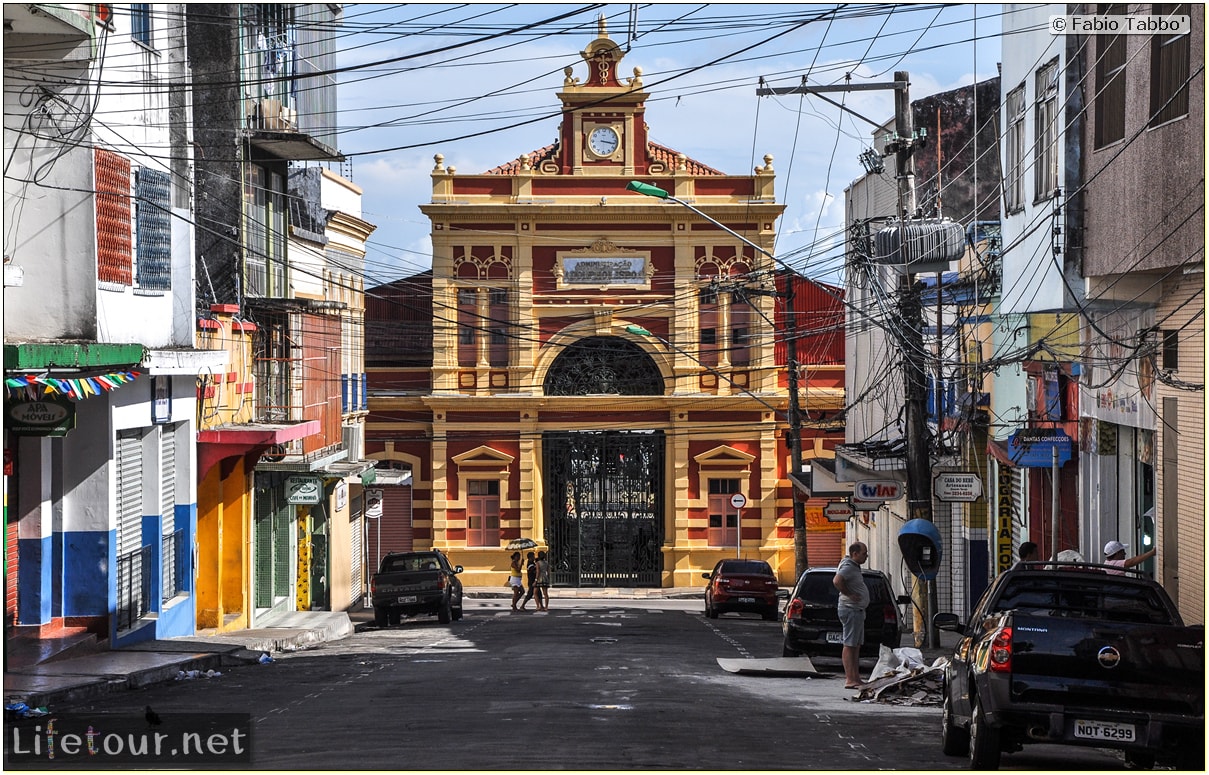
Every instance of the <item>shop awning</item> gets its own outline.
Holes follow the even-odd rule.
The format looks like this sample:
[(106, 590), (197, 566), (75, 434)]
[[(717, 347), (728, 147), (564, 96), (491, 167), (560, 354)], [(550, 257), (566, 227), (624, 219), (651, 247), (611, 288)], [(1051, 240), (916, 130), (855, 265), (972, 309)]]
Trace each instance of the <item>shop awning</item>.
[(804, 497), (833, 498), (840, 498), (850, 496), (853, 490), (852, 482), (838, 482), (835, 476), (835, 461), (823, 458), (815, 458), (805, 465), (801, 475), (789, 474), (796, 491)]
[(321, 423), (317, 419), (295, 423), (251, 423), (226, 425), (199, 431), (197, 435), (199, 478), (204, 476), (213, 465), (224, 458), (256, 452), (262, 452), (269, 447), (309, 436), (321, 432)]

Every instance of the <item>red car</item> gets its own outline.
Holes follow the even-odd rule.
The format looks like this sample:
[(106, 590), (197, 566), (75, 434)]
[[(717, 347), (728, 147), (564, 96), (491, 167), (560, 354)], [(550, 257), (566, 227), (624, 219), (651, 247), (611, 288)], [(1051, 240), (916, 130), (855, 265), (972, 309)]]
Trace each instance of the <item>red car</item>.
[(765, 620), (775, 621), (779, 613), (778, 581), (770, 565), (763, 560), (726, 559), (718, 562), (712, 572), (701, 575), (709, 581), (705, 593), (705, 616), (715, 619), (721, 612), (743, 612), (760, 613)]

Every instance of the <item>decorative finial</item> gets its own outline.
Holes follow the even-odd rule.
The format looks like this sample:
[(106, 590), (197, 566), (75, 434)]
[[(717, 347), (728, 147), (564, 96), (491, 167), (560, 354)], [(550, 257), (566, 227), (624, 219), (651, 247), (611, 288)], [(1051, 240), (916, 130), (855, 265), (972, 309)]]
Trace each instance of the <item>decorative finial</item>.
[(683, 153), (678, 153), (676, 159), (676, 171), (687, 171), (687, 156)]
[(517, 158), (519, 160), (521, 170), (532, 170), (531, 160), (528, 154), (524, 154)]
[(444, 166), (443, 162), (445, 157), (439, 153), (434, 155), (435, 166), (434, 167), (434, 172), (439, 172), (444, 171)]
[(580, 80), (572, 75), (574, 71), (572, 66), (567, 66), (564, 70), (565, 77), (564, 82), (564, 86), (570, 86), (577, 85)]
[(642, 74), (642, 67), (633, 67), (634, 77), (627, 80), (628, 85), (634, 88), (640, 88), (643, 86), (641, 78)]
[(758, 167), (754, 169), (758, 173), (772, 173), (773, 171), (772, 163), (774, 158), (772, 154), (766, 154), (763, 158), (765, 163), (764, 167)]
[(598, 17), (598, 37), (603, 38), (607, 38), (607, 24), (605, 16), (602, 12)]

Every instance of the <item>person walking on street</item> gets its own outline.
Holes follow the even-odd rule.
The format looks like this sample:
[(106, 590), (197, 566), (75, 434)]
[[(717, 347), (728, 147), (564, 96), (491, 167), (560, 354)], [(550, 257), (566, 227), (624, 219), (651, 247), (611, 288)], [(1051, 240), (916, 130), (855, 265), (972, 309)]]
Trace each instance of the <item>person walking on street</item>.
[[(526, 555), (526, 571), (528, 590), (520, 606), (520, 610), (526, 610), (526, 605), (534, 596), (537, 586), (537, 571), (535, 553), (531, 551)], [(541, 607), (540, 595), (536, 606), (539, 611)]]
[(511, 559), (509, 583), (512, 589), (512, 601), (511, 606), (512, 610), (518, 610), (518, 603), (524, 593), (522, 578), (522, 566), (521, 553), (517, 551), (512, 553)]
[(849, 545), (848, 554), (840, 563), (833, 579), (834, 585), (840, 593), (837, 606), (837, 613), (842, 625), (842, 660), (846, 680), (845, 689), (857, 688), (861, 685), (859, 659), (860, 649), (864, 642), (865, 610), (869, 603), (869, 591), (863, 579), (861, 567), (868, 557), (868, 547), (860, 541)]
[(537, 564), (538, 610), (549, 612), (550, 569), (547, 554), (544, 550), (538, 552), (536, 566)]
[(1119, 568), (1119, 570), (1105, 571), (1112, 575), (1125, 575), (1124, 570), (1138, 565), (1156, 555), (1157, 547), (1131, 558), (1126, 558), (1128, 546), (1116, 540), (1111, 540), (1104, 545), (1104, 553), (1106, 557), (1105, 564)]

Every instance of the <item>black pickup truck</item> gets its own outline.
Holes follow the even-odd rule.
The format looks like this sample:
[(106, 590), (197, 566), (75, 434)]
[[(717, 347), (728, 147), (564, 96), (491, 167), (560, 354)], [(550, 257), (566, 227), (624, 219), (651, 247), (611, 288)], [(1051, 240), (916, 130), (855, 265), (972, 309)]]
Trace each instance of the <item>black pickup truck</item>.
[(419, 614), (436, 614), (443, 624), (463, 617), (462, 584), (456, 576), (464, 571), (462, 565), (452, 566), (446, 556), (439, 550), (422, 551), (391, 553), (382, 558), (378, 572), (371, 577), (370, 588), (375, 617), (375, 624), (380, 627), (399, 623), (401, 617)]
[(1003, 752), (1013, 752), (1032, 742), (1120, 749), (1131, 767), (1148, 768), (1160, 763), (1191, 770), (1204, 770), (1204, 625), (1185, 626), (1171, 599), (1159, 584), (1132, 571), (1115, 576), (1106, 565), (1030, 563), (1001, 574), (987, 590), (964, 625), (954, 613), (937, 613), (933, 624), (961, 636), (945, 669), (942, 732), (943, 753), (953, 756), (967, 755), (971, 769), (997, 769)]

